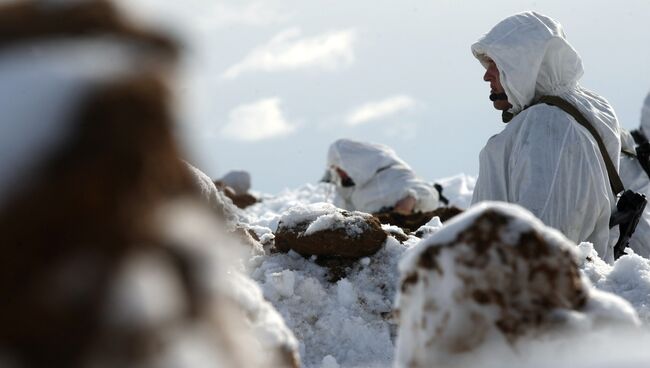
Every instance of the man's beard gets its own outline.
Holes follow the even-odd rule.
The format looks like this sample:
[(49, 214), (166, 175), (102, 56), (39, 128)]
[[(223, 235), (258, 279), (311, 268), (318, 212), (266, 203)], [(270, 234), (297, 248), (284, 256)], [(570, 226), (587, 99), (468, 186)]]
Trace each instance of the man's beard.
[(491, 93), (489, 97), (489, 99), (492, 101), (505, 100), (509, 99), (508, 98), (505, 92), (501, 93)]

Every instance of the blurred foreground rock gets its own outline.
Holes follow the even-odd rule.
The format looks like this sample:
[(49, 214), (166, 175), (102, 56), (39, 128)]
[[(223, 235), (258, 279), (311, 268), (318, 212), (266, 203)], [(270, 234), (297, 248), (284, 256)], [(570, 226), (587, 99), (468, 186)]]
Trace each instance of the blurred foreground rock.
[(221, 367), (298, 366), (297, 342), (277, 312), (262, 297), (256, 285), (244, 277), (233, 279), (237, 241), (227, 235), (223, 224), (204, 203), (203, 194), (183, 161), (173, 136), (174, 122), (166, 76), (175, 65), (177, 51), (173, 40), (130, 24), (106, 1), (52, 2), (19, 1), (0, 5), (0, 109), (4, 112), (0, 131), (0, 167), (8, 169), (0, 180), (0, 277), (0, 363), (3, 367), (180, 367), (217, 366)]

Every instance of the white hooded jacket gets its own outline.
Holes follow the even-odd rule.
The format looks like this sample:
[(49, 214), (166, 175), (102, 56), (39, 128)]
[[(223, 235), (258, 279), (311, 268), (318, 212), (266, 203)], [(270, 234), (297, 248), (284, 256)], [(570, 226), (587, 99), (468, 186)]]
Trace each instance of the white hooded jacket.
[(543, 95), (559, 96), (574, 105), (591, 123), (599, 133), (614, 164), (618, 166), (620, 154), (619, 124), (612, 108), (605, 99), (579, 86), (578, 81), (583, 73), (582, 62), (579, 55), (567, 41), (560, 24), (545, 16), (532, 12), (525, 12), (506, 18), (472, 46), (472, 52), (486, 68), (488, 57), (492, 59), (499, 70), (501, 82), (512, 108), (508, 111), (516, 115), (502, 132), (490, 138), (480, 155), (480, 170), (472, 203), (488, 200), (496, 200), (519, 204), (531, 211), (546, 224), (561, 231), (574, 242), (590, 241), (605, 261), (613, 261), (613, 251), (609, 239), (609, 220), (611, 212), (615, 207), (615, 200), (600, 151), (592, 135), (568, 114), (556, 107), (540, 104), (527, 108)]
[(422, 212), (431, 211), (438, 207), (438, 193), (433, 186), (418, 178), (409, 166), (397, 156), (391, 148), (379, 144), (360, 142), (347, 139), (341, 139), (334, 142), (329, 148), (327, 164), (329, 169), (333, 167), (340, 167), (354, 181), (355, 185), (351, 187), (336, 186), (337, 194), (334, 204), (341, 208), (372, 213), (377, 213), (383, 208), (392, 207), (400, 200), (409, 195), (413, 196), (417, 201), (413, 212)]

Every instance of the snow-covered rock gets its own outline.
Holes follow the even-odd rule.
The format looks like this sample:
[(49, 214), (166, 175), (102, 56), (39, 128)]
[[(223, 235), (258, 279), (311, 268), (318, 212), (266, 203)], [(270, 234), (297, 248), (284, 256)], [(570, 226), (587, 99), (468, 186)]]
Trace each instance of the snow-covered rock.
[(358, 258), (374, 254), (383, 244), (386, 239), (386, 235), (377, 219), (371, 215), (360, 212), (350, 212), (339, 209), (328, 203), (321, 203), (293, 207), (281, 216), (275, 236), (275, 247), (280, 251), (286, 252), (292, 250), (306, 256), (322, 256), (348, 258)]
[(546, 227), (530, 213), (519, 206), (495, 202), (481, 204), (472, 208), (417, 245), (400, 263), (401, 287), (397, 302), (400, 326), (396, 360), (396, 366), (456, 366), (458, 356), (473, 354), (485, 345), (502, 345), (515, 347), (523, 340), (554, 333), (583, 332), (605, 324), (635, 326), (640, 324), (636, 313), (630, 304), (615, 295), (593, 289), (587, 280), (581, 277), (573, 244), (557, 231)]

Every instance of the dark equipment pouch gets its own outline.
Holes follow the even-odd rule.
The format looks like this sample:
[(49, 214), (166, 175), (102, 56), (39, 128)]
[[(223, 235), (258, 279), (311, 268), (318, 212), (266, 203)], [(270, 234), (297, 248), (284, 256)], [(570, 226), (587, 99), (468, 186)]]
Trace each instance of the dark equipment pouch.
[(641, 129), (636, 129), (638, 130), (633, 130), (630, 132), (634, 140), (637, 145), (640, 145), (644, 143), (648, 143), (648, 140), (645, 134)]
[[(558, 107), (573, 117), (576, 121), (590, 132), (597, 143), (605, 164), (607, 170), (610, 183), (615, 198), (618, 198), (616, 206), (616, 211), (611, 215), (609, 224), (610, 228), (618, 225), (620, 233), (619, 238), (614, 247), (614, 258), (617, 259), (625, 254), (624, 250), (628, 245), (631, 237), (644, 211), (647, 202), (646, 195), (629, 190), (624, 191), (624, 187), (620, 178), (608, 154), (602, 139), (596, 130), (580, 111), (567, 101), (557, 96), (542, 96), (538, 102)], [(650, 144), (646, 140), (645, 145), (640, 145), (637, 149), (637, 156), (644, 170), (650, 175)], [(639, 155), (639, 147), (645, 147), (643, 152), (644, 156)], [(623, 192), (619, 199), (617, 194)]]
[(645, 195), (628, 190), (626, 190), (617, 201), (617, 209), (610, 218), (609, 227), (611, 228), (618, 225), (620, 233), (619, 238), (614, 247), (614, 257), (617, 259), (625, 254), (624, 250), (628, 245), (631, 237), (644, 211), (647, 201)]
[(630, 131), (636, 145), (635, 152), (636, 150), (636, 157), (640, 165), (648, 176), (650, 179), (650, 143), (644, 132), (640, 129)]
[(640, 165), (650, 178), (650, 142), (647, 141), (636, 146), (636, 156)]

